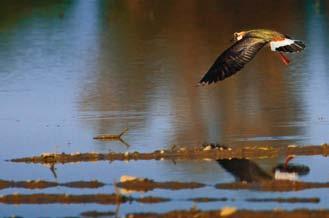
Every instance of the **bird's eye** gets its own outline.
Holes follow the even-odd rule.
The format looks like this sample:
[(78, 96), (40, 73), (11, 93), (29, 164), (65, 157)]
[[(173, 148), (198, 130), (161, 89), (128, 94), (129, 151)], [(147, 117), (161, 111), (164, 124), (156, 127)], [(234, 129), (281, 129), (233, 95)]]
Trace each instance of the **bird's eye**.
[(232, 41), (234, 42), (238, 41), (239, 34), (236, 32), (233, 34), (233, 38)]

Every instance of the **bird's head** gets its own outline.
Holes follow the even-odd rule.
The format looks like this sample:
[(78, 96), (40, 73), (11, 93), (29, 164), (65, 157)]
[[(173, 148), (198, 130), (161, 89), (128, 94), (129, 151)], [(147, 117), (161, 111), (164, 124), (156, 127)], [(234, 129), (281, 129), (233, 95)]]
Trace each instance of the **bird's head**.
[(232, 41), (236, 42), (242, 39), (245, 34), (245, 32), (243, 31), (241, 32), (235, 32), (233, 35), (233, 40)]

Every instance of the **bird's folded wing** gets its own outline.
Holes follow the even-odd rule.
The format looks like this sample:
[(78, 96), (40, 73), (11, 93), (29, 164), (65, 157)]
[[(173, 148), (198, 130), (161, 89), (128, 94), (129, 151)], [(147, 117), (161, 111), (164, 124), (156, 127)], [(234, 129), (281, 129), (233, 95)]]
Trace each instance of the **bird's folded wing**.
[(204, 85), (214, 83), (218, 81), (223, 80), (228, 77), (234, 74), (243, 68), (245, 64), (252, 60), (252, 59), (263, 46), (268, 42), (263, 39), (248, 37), (238, 41), (220, 55), (215, 62), (204, 76), (200, 81), (199, 84)]

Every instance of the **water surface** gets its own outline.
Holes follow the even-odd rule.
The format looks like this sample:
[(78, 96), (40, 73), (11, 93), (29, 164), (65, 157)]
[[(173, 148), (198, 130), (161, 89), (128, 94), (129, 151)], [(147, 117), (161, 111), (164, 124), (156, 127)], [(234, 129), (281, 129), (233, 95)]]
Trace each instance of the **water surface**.
[[(21, 180), (36, 179), (55, 180), (47, 166), (14, 164), (3, 160), (19, 157), (37, 155), (43, 152), (66, 152), (151, 151), (168, 147), (173, 144), (188, 146), (195, 146), (208, 142), (232, 145), (257, 144), (275, 145), (300, 144), (320, 144), (329, 141), (329, 108), (328, 39), (328, 3), (324, 1), (284, 1), (266, 2), (266, 8), (261, 0), (245, 1), (186, 0), (180, 1), (133, 1), (129, 0), (113, 1), (3, 1), (0, 11), (0, 120), (1, 140), (0, 165), (1, 179)], [(199, 181), (210, 184), (235, 180), (232, 176), (215, 162), (192, 161), (180, 161), (175, 164), (169, 161), (110, 163), (104, 162), (57, 166), (58, 181), (65, 181), (97, 179), (110, 183), (126, 174), (166, 181), (170, 180)], [(274, 29), (306, 42), (307, 48), (302, 54), (290, 55), (293, 64), (284, 66), (275, 54), (266, 48), (238, 74), (220, 83), (206, 87), (196, 87), (197, 83), (219, 54), (229, 46), (233, 32), (253, 28), (267, 28)], [(111, 210), (111, 207), (95, 205), (42, 205), (41, 210), (56, 216), (78, 215), (82, 211), (89, 209)], [(297, 158), (294, 162), (308, 165), (312, 171), (302, 179), (309, 181), (328, 181), (329, 174), (324, 174), (321, 169), (328, 164), (327, 158), (313, 157), (309, 158)], [(224, 195), (243, 199), (260, 193), (247, 191), (210, 191), (206, 189), (176, 192), (169, 195), (179, 198), (195, 196)], [(0, 215), (7, 216), (14, 214), (30, 217), (40, 215), (34, 210), (40, 206), (26, 205), (14, 206), (0, 205)], [(103, 133), (119, 133), (127, 126), (130, 130), (124, 138), (130, 148), (119, 142), (99, 142), (92, 139), (95, 135)], [(241, 208), (274, 208), (279, 205), (272, 203), (259, 205), (237, 200), (233, 204)], [(176, 202), (147, 206), (147, 210), (164, 211), (178, 208)], [(267, 172), (285, 157), (257, 162)], [(122, 213), (146, 210), (146, 206), (132, 204), (121, 207)], [(316, 193), (321, 197), (321, 203), (307, 206), (320, 208), (325, 207), (327, 190)], [(315, 192), (304, 191), (286, 194), (293, 196), (313, 196)], [(199, 205), (205, 209), (222, 207), (226, 202)], [(73, 193), (77, 190), (55, 188), (48, 191)], [(150, 194), (169, 196), (167, 191), (155, 191)], [(192, 202), (181, 202), (181, 208), (191, 208)], [(111, 185), (97, 192), (113, 192)], [(17, 190), (2, 190), (1, 194), (12, 193)], [(288, 204), (279, 204), (284, 208), (293, 208)], [(77, 192), (96, 192), (91, 189)], [(18, 190), (29, 193), (33, 191)], [(269, 193), (261, 193), (266, 197)]]

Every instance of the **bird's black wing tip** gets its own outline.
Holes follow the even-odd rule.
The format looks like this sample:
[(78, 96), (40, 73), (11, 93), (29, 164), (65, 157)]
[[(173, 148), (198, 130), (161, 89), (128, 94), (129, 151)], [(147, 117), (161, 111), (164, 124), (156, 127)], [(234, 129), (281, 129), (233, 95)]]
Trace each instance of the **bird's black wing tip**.
[(198, 87), (201, 87), (206, 85), (206, 84), (199, 82), (195, 85)]
[(300, 46), (304, 49), (306, 46), (304, 42), (300, 40), (296, 40), (295, 43)]
[(216, 83), (214, 81), (208, 80), (200, 80), (202, 81), (198, 82), (197, 86), (207, 86), (213, 84), (211, 83)]
[(205, 86), (209, 84), (206, 82), (201, 82), (201, 81), (197, 83), (197, 86), (201, 87), (199, 86)]

